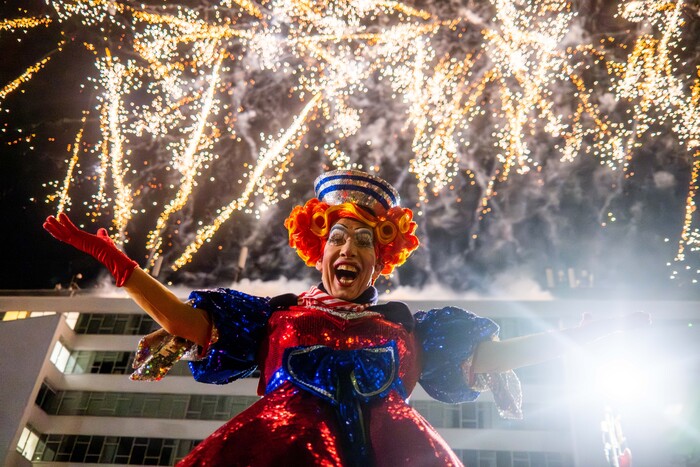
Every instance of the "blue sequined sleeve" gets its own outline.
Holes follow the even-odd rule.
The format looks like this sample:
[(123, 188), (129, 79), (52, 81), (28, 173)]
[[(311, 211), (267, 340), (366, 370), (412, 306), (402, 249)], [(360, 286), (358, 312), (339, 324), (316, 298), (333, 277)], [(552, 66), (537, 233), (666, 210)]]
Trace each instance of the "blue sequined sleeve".
[(456, 403), (474, 400), (481, 393), (467, 386), (461, 364), (471, 358), (479, 342), (493, 339), (499, 331), (498, 325), (492, 321), (456, 307), (445, 307), (445, 308), (416, 313), (416, 335), (423, 352), (423, 367), (419, 382), (430, 396), (442, 402)]
[(214, 290), (193, 291), (189, 297), (192, 307), (203, 309), (210, 313), (218, 338), (206, 349), (203, 358), (189, 363), (195, 380), (206, 383), (225, 384), (248, 375), (257, 368), (256, 358), (259, 345), (265, 335), (265, 330), (271, 311), (268, 298), (257, 297), (229, 289), (222, 288)]

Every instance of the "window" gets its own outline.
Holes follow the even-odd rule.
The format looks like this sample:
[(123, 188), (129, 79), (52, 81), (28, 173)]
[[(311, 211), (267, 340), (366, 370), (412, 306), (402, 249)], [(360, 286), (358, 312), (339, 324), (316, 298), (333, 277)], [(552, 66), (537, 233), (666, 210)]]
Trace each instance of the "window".
[[(41, 435), (33, 434), (38, 441), (28, 459), (39, 462), (60, 462), (114, 464), (139, 465), (173, 465), (187, 455), (196, 445), (200, 441), (157, 438), (145, 438), (57, 434)], [(25, 438), (30, 439), (28, 434)]]
[(63, 372), (68, 365), (70, 357), (70, 352), (63, 344), (59, 339), (56, 343), (50, 357), (50, 361), (54, 364), (59, 371)]
[(30, 312), (24, 311), (8, 311), (3, 314), (3, 321), (10, 321), (24, 319), (28, 318), (30, 316)]
[(69, 327), (74, 330), (77, 323), (78, 317), (79, 319), (80, 313), (78, 312), (65, 312), (64, 315), (66, 319), (66, 322)]
[(567, 418), (563, 417), (558, 407), (550, 404), (525, 404), (523, 410), (526, 415), (523, 419), (504, 419), (499, 416), (495, 405), (491, 402), (468, 402), (460, 404), (445, 404), (439, 401), (427, 400), (411, 401), (411, 405), (435, 428), (501, 429), (512, 430), (522, 430), (565, 431), (569, 429)]
[[(57, 343), (51, 356), (51, 360), (57, 367), (61, 371), (65, 374), (131, 374), (134, 370), (132, 366), (135, 354), (135, 352), (113, 351), (71, 351), (65, 347), (62, 343)], [(192, 376), (187, 361), (181, 361), (174, 364), (168, 374), (170, 376)]]
[(566, 431), (570, 430), (567, 417), (562, 416), (561, 408), (553, 404), (524, 404), (523, 411), (525, 415), (523, 419), (503, 419), (494, 413), (492, 420), (492, 424), (489, 428), (516, 430)]
[(455, 453), (463, 462), (466, 466), (491, 467), (511, 467), (507, 466), (497, 465), (496, 458), (496, 451), (463, 450), (456, 450)]
[(461, 404), (447, 404), (437, 401), (429, 401), (416, 401), (412, 402), (413, 407), (426, 418), (431, 425), (437, 428), (492, 428), (494, 423), (494, 418), (498, 417), (492, 402), (469, 402)]
[(80, 314), (74, 328), (75, 332), (79, 334), (99, 334), (122, 335), (144, 335), (149, 333), (157, 326), (154, 320), (146, 314), (105, 314)]
[(44, 381), (42, 384), (35, 400), (35, 404), (40, 407), (50, 404), (52, 399), (56, 397), (56, 391), (52, 388)]
[(415, 409), (433, 426), (437, 428), (454, 428), (460, 426), (460, 405), (446, 404), (435, 401), (415, 401), (411, 403)]
[(18, 311), (9, 311), (2, 314), (2, 321), (8, 321), (24, 319), (35, 317), (47, 316), (56, 314), (56, 312), (50, 311), (40, 312)]
[(76, 351), (72, 353), (75, 364), (66, 369), (65, 373), (76, 374), (88, 373), (95, 374), (130, 374), (133, 370), (131, 366), (134, 358), (134, 352), (106, 351)]
[(26, 426), (23, 430), (18, 443), (16, 450), (22, 454), (22, 456), (31, 461), (33, 456), (39, 441), (39, 434), (29, 426)]
[(463, 450), (455, 450), (455, 454), (468, 466), (491, 467), (573, 467), (573, 460), (567, 453), (547, 452), (526, 452)]
[(37, 397), (37, 404), (49, 415), (95, 416), (178, 419), (215, 420), (227, 421), (260, 399), (255, 396), (225, 396), (203, 395), (135, 393), (75, 391), (52, 391), (45, 383), (40, 391), (41, 397)]

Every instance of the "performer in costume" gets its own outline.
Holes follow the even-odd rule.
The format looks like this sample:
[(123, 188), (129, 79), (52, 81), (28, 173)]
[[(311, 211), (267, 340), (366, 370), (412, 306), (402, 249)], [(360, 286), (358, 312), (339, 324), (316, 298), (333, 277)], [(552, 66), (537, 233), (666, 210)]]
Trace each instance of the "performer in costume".
[(288, 294), (267, 299), (228, 289), (194, 291), (185, 304), (113, 245), (103, 228), (94, 236), (75, 227), (64, 213), (47, 219), (44, 227), (55, 237), (88, 253), (102, 262), (136, 302), (163, 327), (140, 341), (132, 379), (161, 379), (176, 360), (188, 357), (195, 380), (222, 385), (261, 369), (259, 392), (262, 398), (199, 444), (179, 465), (264, 466), (294, 465), (305, 466), (454, 466), (462, 464), (437, 433), (405, 400), (418, 382), (433, 398), (450, 403), (474, 400), (482, 390), (491, 389), (502, 417), (521, 417), (520, 385), (512, 369), (561, 355), (572, 342), (583, 343), (613, 332), (649, 322), (649, 316), (641, 313), (591, 323), (571, 329), (499, 341), (496, 323), (453, 306), (412, 314), (403, 302), (378, 303), (374, 281), (403, 263), (418, 246), (411, 210), (400, 207), (398, 192), (383, 179), (358, 171), (344, 170), (325, 173), (315, 181), (316, 198), (294, 209), (285, 223), (291, 245), (306, 263), (319, 269), (323, 282), (298, 296)]

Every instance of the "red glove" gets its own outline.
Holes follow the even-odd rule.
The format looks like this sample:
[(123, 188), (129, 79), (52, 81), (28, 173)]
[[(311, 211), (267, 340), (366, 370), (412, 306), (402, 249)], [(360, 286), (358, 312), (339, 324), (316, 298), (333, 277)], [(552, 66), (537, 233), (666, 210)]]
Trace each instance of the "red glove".
[(108, 268), (110, 272), (116, 280), (116, 284), (119, 288), (124, 285), (138, 264), (129, 258), (116, 247), (104, 228), (99, 228), (96, 236), (80, 229), (73, 224), (65, 213), (60, 213), (57, 218), (53, 216), (49, 216), (43, 226), (52, 236), (63, 242), (67, 243), (80, 250), (91, 255)]

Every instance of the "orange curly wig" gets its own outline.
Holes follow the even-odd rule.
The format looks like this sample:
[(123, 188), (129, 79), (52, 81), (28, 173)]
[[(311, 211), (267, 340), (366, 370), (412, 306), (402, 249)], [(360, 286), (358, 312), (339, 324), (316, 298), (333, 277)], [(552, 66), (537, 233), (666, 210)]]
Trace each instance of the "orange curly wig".
[(412, 213), (410, 209), (394, 206), (383, 214), (375, 215), (353, 203), (347, 202), (336, 205), (330, 205), (314, 197), (303, 206), (295, 206), (284, 224), (289, 234), (289, 244), (305, 262), (309, 266), (314, 266), (321, 259), (330, 228), (341, 218), (351, 218), (359, 221), (374, 229), (375, 249), (378, 264), (382, 267), (381, 274), (387, 275), (393, 272), (394, 268), (401, 265), (419, 245), (419, 239), (414, 235), (417, 225), (412, 219)]

